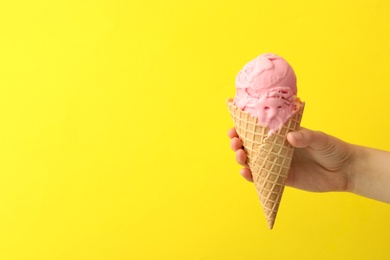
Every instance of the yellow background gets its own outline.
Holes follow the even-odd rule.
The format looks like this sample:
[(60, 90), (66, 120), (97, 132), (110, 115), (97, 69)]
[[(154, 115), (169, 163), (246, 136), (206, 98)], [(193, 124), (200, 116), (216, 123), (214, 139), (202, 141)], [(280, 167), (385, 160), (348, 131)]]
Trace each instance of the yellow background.
[(0, 259), (252, 259), (389, 259), (390, 205), (346, 193), (310, 193), (290, 188), (286, 189), (274, 229), (269, 231), (253, 186), (241, 178), (226, 132), (233, 125), (224, 101), (234, 95), (235, 76), (245, 63), (263, 52), (274, 52), (286, 58), (295, 69), (298, 79), (299, 95), (307, 104), (302, 124), (306, 127), (326, 132), (352, 143), (390, 150), (389, 84), (390, 58), (390, 3), (386, 1), (293, 1), (271, 0), (216, 1), (174, 0), (12, 1), (0, 1)]

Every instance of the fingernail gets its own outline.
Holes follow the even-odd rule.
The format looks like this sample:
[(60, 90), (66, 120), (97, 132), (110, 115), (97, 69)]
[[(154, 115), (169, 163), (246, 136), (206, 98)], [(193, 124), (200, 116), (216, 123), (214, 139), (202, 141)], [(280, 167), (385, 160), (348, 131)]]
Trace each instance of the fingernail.
[(296, 141), (298, 141), (298, 142), (302, 141), (303, 137), (301, 133), (299, 132), (294, 132), (293, 134)]

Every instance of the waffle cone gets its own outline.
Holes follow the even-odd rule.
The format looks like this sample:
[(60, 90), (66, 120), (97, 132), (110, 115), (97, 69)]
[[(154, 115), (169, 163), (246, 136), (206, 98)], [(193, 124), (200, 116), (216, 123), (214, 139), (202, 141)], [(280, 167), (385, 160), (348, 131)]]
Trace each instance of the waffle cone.
[(253, 179), (269, 228), (273, 228), (285, 185), (285, 181), (288, 175), (294, 150), (294, 148), (286, 139), (288, 132), (294, 131), (299, 129), (304, 107), (304, 103), (299, 103), (299, 110), (277, 131), (268, 137), (269, 128), (258, 124), (258, 119), (243, 111), (239, 108), (233, 105), (231, 98), (227, 102), (228, 108), (232, 117), (235, 128), (239, 137), (242, 142), (248, 158), (247, 162), (252, 173)]

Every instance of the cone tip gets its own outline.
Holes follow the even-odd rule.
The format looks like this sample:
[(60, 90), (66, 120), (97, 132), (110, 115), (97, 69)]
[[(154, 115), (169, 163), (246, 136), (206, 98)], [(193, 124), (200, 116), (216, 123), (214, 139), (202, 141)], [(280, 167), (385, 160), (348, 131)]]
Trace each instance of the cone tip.
[(270, 230), (272, 230), (274, 225), (274, 219), (270, 219), (269, 221), (268, 219), (268, 226)]

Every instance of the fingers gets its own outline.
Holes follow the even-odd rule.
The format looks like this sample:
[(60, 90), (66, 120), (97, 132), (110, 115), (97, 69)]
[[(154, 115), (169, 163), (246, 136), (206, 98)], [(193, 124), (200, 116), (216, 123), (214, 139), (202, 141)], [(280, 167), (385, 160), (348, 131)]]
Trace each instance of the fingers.
[(242, 148), (243, 147), (242, 143), (240, 139), (236, 137), (233, 137), (230, 142), (231, 149), (234, 151), (238, 151), (237, 150)]
[(238, 137), (238, 135), (235, 129), (236, 128), (232, 128), (228, 130), (228, 135), (231, 139), (235, 137)]
[(304, 148), (309, 147), (313, 149), (314, 150), (322, 150), (326, 149), (329, 145), (330, 140), (328, 135), (324, 133), (318, 131), (314, 131), (304, 128), (302, 128), (298, 130), (293, 132), (288, 133), (287, 138), (291, 145), (298, 148)]
[(246, 164), (247, 159), (247, 155), (245, 151), (241, 148), (243, 148), (243, 145), (241, 141), (238, 137), (235, 137), (235, 129), (234, 132), (230, 132), (228, 136), (232, 136), (232, 138), (230, 142), (231, 149), (236, 152), (236, 161), (241, 165), (245, 167), (248, 167), (247, 162)]
[(253, 182), (253, 180), (251, 172), (247, 163), (247, 156), (246, 152), (242, 149), (243, 145), (241, 141), (238, 137), (238, 135), (234, 127), (228, 130), (228, 135), (231, 139), (230, 144), (232, 150), (236, 152), (236, 160), (240, 165), (246, 167), (240, 170), (240, 172), (241, 176), (248, 181)]
[(237, 151), (239, 149), (243, 146), (241, 141), (238, 137), (238, 135), (235, 129), (236, 128), (230, 128), (228, 132), (228, 136), (231, 138), (230, 145), (233, 151)]
[(247, 181), (252, 182), (253, 182), (253, 178), (251, 172), (249, 168), (244, 168), (240, 170), (240, 172), (241, 176), (245, 178)]
[(247, 156), (246, 152), (242, 149), (238, 149), (236, 152), (236, 160), (241, 166), (248, 167), (247, 160)]
[(246, 167), (240, 170), (240, 174), (248, 181), (253, 182), (253, 180), (251, 172), (247, 163), (247, 156), (246, 152), (242, 149), (238, 149), (236, 152), (236, 160), (241, 166)]

